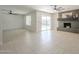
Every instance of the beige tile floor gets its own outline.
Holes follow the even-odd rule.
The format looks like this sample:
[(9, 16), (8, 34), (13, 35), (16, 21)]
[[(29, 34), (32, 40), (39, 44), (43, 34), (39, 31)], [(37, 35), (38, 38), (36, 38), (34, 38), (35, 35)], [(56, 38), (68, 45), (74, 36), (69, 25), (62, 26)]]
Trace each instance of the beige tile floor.
[(79, 53), (79, 34), (77, 33), (72, 33), (60, 31), (53, 31), (55, 30), (49, 31), (35, 32), (31, 32), (21, 29), (22, 30), (7, 31), (4, 32), (3, 35), (4, 33), (3, 42), (3, 46), (0, 47), (0, 53), (20, 53), (35, 54), (50, 54), (54, 53), (57, 54), (55, 53), (59, 54), (62, 53), (60, 54), (65, 53), (71, 53), (69, 54), (74, 53)]

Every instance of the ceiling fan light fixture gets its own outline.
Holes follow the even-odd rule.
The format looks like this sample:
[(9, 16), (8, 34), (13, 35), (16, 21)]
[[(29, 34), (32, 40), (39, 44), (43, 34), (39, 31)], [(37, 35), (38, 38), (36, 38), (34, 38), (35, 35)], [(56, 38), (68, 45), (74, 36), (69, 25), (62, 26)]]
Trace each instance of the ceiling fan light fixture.
[(54, 9), (52, 10), (60, 11), (65, 9), (62, 7), (57, 6), (59, 5), (49, 5)]
[(12, 11), (10, 9), (9, 14), (12, 14)]

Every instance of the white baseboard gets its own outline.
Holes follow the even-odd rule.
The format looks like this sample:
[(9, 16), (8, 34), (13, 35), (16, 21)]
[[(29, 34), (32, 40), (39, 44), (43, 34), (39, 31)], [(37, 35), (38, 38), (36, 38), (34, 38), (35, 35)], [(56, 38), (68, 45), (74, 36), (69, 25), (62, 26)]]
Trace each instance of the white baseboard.
[(9, 29), (3, 30), (3, 32), (6, 31), (10, 31), (14, 30), (25, 29), (23, 28), (15, 28), (13, 29)]

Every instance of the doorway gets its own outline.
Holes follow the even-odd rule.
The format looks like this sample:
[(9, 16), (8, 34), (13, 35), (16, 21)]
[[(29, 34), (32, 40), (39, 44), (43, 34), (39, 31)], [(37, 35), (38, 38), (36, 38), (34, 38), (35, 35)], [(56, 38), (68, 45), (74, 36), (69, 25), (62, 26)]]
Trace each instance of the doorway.
[(47, 30), (46, 31), (51, 29), (51, 17), (49, 16), (42, 16), (42, 24), (41, 28), (42, 32), (43, 30)]

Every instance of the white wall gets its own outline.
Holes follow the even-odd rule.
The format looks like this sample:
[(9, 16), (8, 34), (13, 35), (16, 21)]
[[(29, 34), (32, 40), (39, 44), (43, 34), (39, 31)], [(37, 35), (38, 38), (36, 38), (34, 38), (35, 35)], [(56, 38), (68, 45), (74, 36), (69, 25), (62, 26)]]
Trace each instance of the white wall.
[[(24, 19), (25, 17), (25, 24), (24, 22), (25, 26), (25, 30), (26, 29), (30, 31), (36, 31), (36, 24), (37, 26), (36, 21), (36, 11), (33, 11), (31, 12), (26, 15), (25, 15)], [(26, 25), (26, 16), (27, 16), (30, 15), (31, 17), (31, 25), (30, 26)]]
[(19, 15), (10, 15), (6, 14), (8, 15), (4, 14), (0, 14), (0, 20), (2, 20), (2, 26), (3, 24), (2, 29), (4, 30), (8, 30), (20, 28), (23, 28), (23, 23), (24, 19), (23, 16)]
[[(41, 16), (43, 15), (47, 16), (51, 16), (51, 30), (56, 30), (58, 26), (58, 21), (57, 20), (58, 16), (57, 12), (56, 14), (47, 13), (47, 12), (38, 11), (35, 11), (31, 12), (26, 15), (25, 15), (25, 17), (24, 17), (25, 19), (25, 21), (26, 23), (26, 18), (25, 18), (27, 16), (27, 15), (31, 15), (32, 19), (31, 24), (33, 25), (29, 26), (25, 25), (25, 28), (28, 30), (33, 31), (37, 31), (37, 32), (41, 31), (41, 27), (42, 21)], [(24, 24), (25, 24), (25, 23), (24, 23)]]
[(2, 45), (3, 40), (3, 36), (2, 25), (2, 20), (0, 18), (0, 45)]
[(58, 24), (57, 17), (58, 19), (58, 14), (56, 13), (54, 13), (50, 16), (52, 17), (51, 22), (51, 26), (52, 30), (57, 30)]
[(3, 31), (6, 30), (12, 30), (20, 28), (23, 28), (24, 24), (24, 20), (23, 16), (17, 15), (10, 15), (0, 14), (0, 46), (3, 42)]

